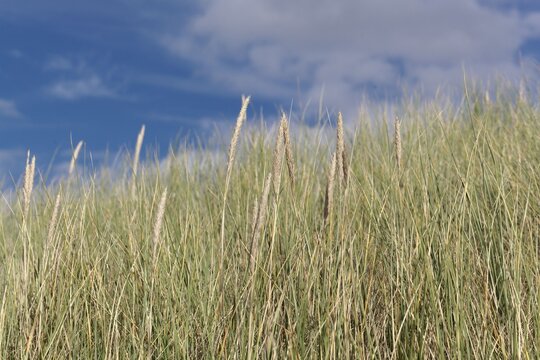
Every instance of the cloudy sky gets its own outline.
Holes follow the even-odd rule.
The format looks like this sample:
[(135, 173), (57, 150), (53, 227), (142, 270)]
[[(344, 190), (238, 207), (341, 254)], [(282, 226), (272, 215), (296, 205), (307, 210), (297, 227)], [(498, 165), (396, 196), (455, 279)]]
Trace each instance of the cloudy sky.
[(252, 115), (263, 111), (268, 118), (276, 114), (278, 108), (317, 103), (322, 92), (327, 108), (353, 110), (365, 96), (380, 101), (399, 99), (404, 89), (419, 90), (428, 98), (438, 89), (460, 88), (464, 70), (486, 83), (500, 76), (518, 82), (521, 76), (536, 77), (540, 55), (540, 2), (531, 0), (408, 0), (295, 0), (200, 0), (99, 0), (87, 1), (65, 0), (0, 0), (0, 172), (0, 178), (9, 178), (8, 170), (17, 178), (28, 148), (37, 154), (40, 169), (66, 160), (72, 143), (85, 140), (87, 151), (93, 151), (97, 160), (106, 148), (115, 153), (124, 146), (131, 146), (142, 123), (147, 125), (147, 141), (165, 148), (177, 136), (205, 135), (214, 125), (234, 121), (242, 93), (253, 95)]

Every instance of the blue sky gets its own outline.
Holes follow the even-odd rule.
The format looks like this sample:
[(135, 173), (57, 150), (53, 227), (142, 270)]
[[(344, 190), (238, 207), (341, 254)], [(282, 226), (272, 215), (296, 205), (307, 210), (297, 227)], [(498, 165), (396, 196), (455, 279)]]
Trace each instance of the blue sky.
[(399, 98), (403, 88), (419, 90), (428, 98), (439, 88), (460, 88), (464, 69), (486, 83), (499, 75), (516, 82), (525, 75), (530, 80), (537, 76), (540, 53), (540, 6), (538, 1), (420, 0), (401, 1), (309, 0), (215, 0), (189, 1), (101, 0), (87, 1), (65, 0), (0, 0), (0, 178), (19, 177), (27, 148), (37, 155), (38, 168), (44, 170), (52, 160), (59, 167), (69, 159), (70, 142), (85, 141), (87, 150), (98, 160), (106, 148), (115, 153), (125, 146), (132, 146), (141, 124), (147, 124), (146, 142), (165, 149), (174, 137), (198, 135), (204, 139), (215, 124), (232, 124), (239, 107), (241, 94), (252, 94), (252, 116), (262, 109), (269, 118), (276, 114), (278, 108), (317, 102), (323, 90), (326, 106), (353, 114), (364, 96), (380, 100)]

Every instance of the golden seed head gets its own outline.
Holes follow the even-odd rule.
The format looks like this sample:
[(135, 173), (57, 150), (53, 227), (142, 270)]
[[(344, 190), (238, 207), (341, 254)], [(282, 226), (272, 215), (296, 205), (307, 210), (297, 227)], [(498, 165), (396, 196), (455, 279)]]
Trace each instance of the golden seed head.
[(274, 149), (273, 169), (272, 174), (273, 172), (274, 189), (275, 193), (279, 193), (280, 186), (281, 180), (281, 173), (285, 144), (284, 137), (285, 129), (287, 121), (285, 114), (282, 115), (279, 128), (276, 140), (275, 151)]
[(30, 161), (30, 151), (28, 151), (27, 156), (26, 167), (25, 172), (23, 192), (24, 206), (24, 213), (25, 218), (29, 210), (30, 203), (33, 186), (35, 171), (35, 156), (32, 156), (32, 158)]
[(227, 177), (229, 177), (232, 171), (232, 167), (235, 157), (237, 145), (241, 128), (246, 119), (247, 109), (250, 100), (250, 96), (242, 96), (242, 104), (241, 109), (238, 116), (231, 140), (228, 154), (227, 173)]

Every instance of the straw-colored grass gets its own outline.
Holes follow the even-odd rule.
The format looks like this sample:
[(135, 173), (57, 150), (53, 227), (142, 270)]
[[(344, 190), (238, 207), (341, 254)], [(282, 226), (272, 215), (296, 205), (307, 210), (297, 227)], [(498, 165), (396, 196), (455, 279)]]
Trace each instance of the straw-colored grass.
[[(212, 161), (205, 149), (183, 149), (170, 154), (166, 168), (157, 163), (143, 162), (136, 166), (126, 160), (124, 168), (85, 176), (87, 168), (53, 184), (35, 186), (36, 158), (28, 156), (19, 194), (0, 215), (0, 359), (130, 358), (165, 359), (269, 358), (318, 359), (410, 359), (470, 358), (535, 359), (540, 357), (540, 141), (538, 135), (540, 111), (530, 100), (520, 101), (517, 88), (512, 94), (500, 91), (487, 103), (484, 91), (468, 93), (462, 107), (433, 103), (415, 107), (408, 103), (391, 109), (404, 120), (389, 130), (385, 111), (373, 108), (358, 119), (347, 119), (347, 128), (337, 113), (337, 129), (314, 129), (282, 117), (276, 140), (269, 141), (263, 127), (239, 131), (246, 120), (248, 97), (244, 100), (230, 144), (228, 163)], [(293, 187), (275, 182), (289, 160), (295, 165)], [(139, 166), (134, 194), (128, 175)], [(202, 161), (185, 162), (184, 150)]]
[(73, 152), (69, 168), (68, 175), (72, 175), (75, 169), (78, 157), (83, 145), (83, 141), (79, 141)]
[(400, 118), (396, 116), (394, 120), (394, 145), (396, 165), (398, 170), (398, 173), (401, 173), (402, 167), (402, 152), (401, 131), (401, 122)]
[(23, 212), (25, 219), (27, 216), (29, 211), (31, 198), (32, 194), (34, 181), (35, 171), (35, 156), (30, 157), (30, 151), (28, 151), (26, 164), (24, 176), (23, 193)]

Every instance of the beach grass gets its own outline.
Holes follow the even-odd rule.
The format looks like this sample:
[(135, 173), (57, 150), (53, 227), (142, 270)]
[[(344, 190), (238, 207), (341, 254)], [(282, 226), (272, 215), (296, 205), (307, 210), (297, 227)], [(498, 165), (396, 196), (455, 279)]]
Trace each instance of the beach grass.
[(15, 199), (0, 216), (0, 358), (136, 358), (159, 359), (200, 358), (303, 358), (540, 358), (540, 109), (531, 102), (502, 97), (487, 101), (483, 97), (467, 94), (460, 106), (439, 102), (403, 107), (348, 119), (337, 113), (315, 128), (283, 115), (277, 131), (241, 124), (250, 122), (248, 98), (244, 99), (226, 162), (218, 160), (206, 149), (171, 152), (167, 162), (140, 161), (144, 126), (138, 139), (132, 165), (126, 158), (125, 175), (112, 178), (107, 171), (85, 178), (74, 172), (63, 180), (45, 186), (35, 173), (35, 159), (28, 157), (27, 173)]

